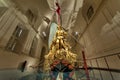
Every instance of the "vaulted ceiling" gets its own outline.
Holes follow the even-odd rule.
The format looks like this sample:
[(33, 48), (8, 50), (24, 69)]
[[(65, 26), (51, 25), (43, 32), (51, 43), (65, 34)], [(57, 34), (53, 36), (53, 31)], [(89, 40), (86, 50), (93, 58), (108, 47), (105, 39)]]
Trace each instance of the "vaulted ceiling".
[[(82, 7), (82, 1), (84, 0), (10, 0), (15, 3), (15, 7), (22, 11), (24, 13), (25, 13), (29, 10), (36, 16), (42, 18), (45, 16), (46, 16), (51, 19), (52, 18), (54, 13), (55, 13), (56, 6), (55, 3), (56, 1), (60, 4), (61, 8), (62, 24), (63, 27), (66, 28), (70, 28), (68, 27), (74, 24), (68, 24), (71, 23), (71, 20), (74, 21), (77, 15), (78, 12), (80, 7)], [(41, 23), (40, 19), (39, 22), (40, 23)], [(73, 17), (74, 19), (72, 19)]]
[[(45, 16), (49, 18), (52, 22), (53, 18), (56, 19), (56, 17), (55, 13), (56, 7), (55, 3), (58, 2), (61, 8), (61, 15), (62, 23), (62, 27), (69, 31), (70, 34), (74, 32), (79, 31), (79, 26), (77, 26), (77, 31), (75, 27), (74, 27), (75, 22), (77, 19), (78, 11), (80, 16), (81, 14), (82, 13), (78, 10), (82, 7), (83, 1), (84, 0), (10, 0), (13, 4), (14, 2), (14, 7), (20, 11), (27, 16), (28, 15), (27, 12), (31, 13), (33, 17), (34, 16), (36, 18), (34, 24), (33, 22), (29, 22), (33, 25), (34, 25), (35, 29), (38, 30), (39, 28), (40, 32), (44, 31), (47, 27), (47, 25), (43, 20), (43, 19)], [(55, 19), (54, 21), (56, 22)], [(70, 40), (73, 41), (75, 40)]]
[(26, 13), (28, 12), (35, 18), (34, 22), (29, 22), (34, 24), (32, 24), (35, 28), (36, 29), (41, 29), (42, 32), (46, 27), (47, 25), (43, 22), (43, 18), (46, 16), (47, 17), (52, 21), (53, 18), (57, 16), (55, 16), (55, 11), (56, 7), (55, 3), (58, 2), (61, 8), (61, 12), (62, 26), (63, 27), (67, 30), (69, 30), (70, 33), (79, 32), (79, 34), (83, 33), (86, 25), (88, 24), (90, 20), (88, 22), (87, 16), (87, 14), (86, 16), (88, 10), (91, 6), (91, 4), (94, 9), (94, 13), (96, 13), (96, 11), (101, 3), (103, 1), (101, 0), (91, 0), (93, 1), (89, 0), (3, 0), (5, 1), (9, 1), (13, 3), (14, 3), (14, 7), (19, 10), (24, 14), (27, 16)]

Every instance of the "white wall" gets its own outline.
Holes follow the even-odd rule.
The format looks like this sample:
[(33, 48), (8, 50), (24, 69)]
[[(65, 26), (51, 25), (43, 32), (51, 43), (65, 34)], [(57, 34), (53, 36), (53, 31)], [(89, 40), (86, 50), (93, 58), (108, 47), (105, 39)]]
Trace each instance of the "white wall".
[[(84, 26), (83, 27), (87, 26), (88, 27), (83, 35), (80, 40), (80, 43), (84, 44), (85, 48), (87, 52), (87, 54), (86, 54), (88, 58), (93, 58), (103, 56), (110, 54), (116, 53), (120, 51), (120, 45), (119, 47), (120, 41), (120, 36), (119, 34), (120, 30), (119, 26), (120, 20), (119, 21), (120, 13), (120, 6), (116, 4), (120, 3), (119, 2), (119, 0), (117, 0), (112, 3), (113, 0), (109, 0), (107, 1), (102, 5), (97, 13), (92, 20), (90, 24), (86, 25), (84, 25), (80, 26), (80, 27)], [(110, 7), (112, 6), (114, 5), (114, 7)], [(85, 22), (84, 24), (86, 24)], [(112, 5), (109, 5), (110, 4)], [(116, 20), (117, 19), (119, 20)]]
[[(92, 60), (88, 60), (88, 65), (94, 67), (106, 68), (115, 69), (120, 69), (120, 59), (118, 55), (120, 54), (120, 22), (120, 0), (105, 0), (107, 1), (102, 0), (104, 1), (98, 10), (96, 14), (93, 18), (91, 22), (86, 26), (79, 26), (82, 27), (87, 27), (86, 31), (85, 32), (81, 38), (79, 42), (85, 46), (86, 54), (87, 59), (91, 59)], [(95, 70), (92, 72), (96, 75), (93, 75), (97, 78), (100, 78), (100, 71), (104, 80), (119, 80), (120, 78), (120, 73), (101, 71)], [(107, 57), (99, 58), (103, 56), (105, 56)], [(112, 55), (110, 54), (115, 54), (117, 55)], [(106, 56), (109, 55), (110, 55), (112, 56)], [(97, 59), (97, 63), (96, 61)], [(106, 59), (106, 63), (105, 61)], [(90, 63), (91, 61), (91, 65)], [(112, 76), (114, 77), (111, 77)]]
[[(41, 38), (38, 39), (39, 43), (37, 45), (36, 51), (33, 57), (30, 57), (29, 53), (33, 39), (36, 35), (37, 34), (33, 28), (27, 23), (27, 20), (24, 15), (23, 15), (19, 12), (14, 9), (15, 8), (11, 8), (7, 10), (0, 18), (0, 80), (8, 80), (12, 79), (15, 80), (15, 78), (17, 78), (21, 76), (21, 77), (31, 73), (34, 71), (35, 71), (37, 70), (30, 67), (31, 66), (37, 66), (39, 63), (40, 56), (42, 47), (46, 45), (42, 45), (45, 43), (41, 40)], [(11, 52), (6, 50), (6, 46), (9, 40), (15, 29), (19, 23), (23, 25), (24, 27), (28, 29), (29, 33), (28, 31), (28, 36), (26, 37), (26, 41), (22, 50), (22, 53), (17, 53)], [(27, 61), (27, 66), (25, 71), (23, 74), (21, 71), (17, 70), (18, 66), (23, 62), (26, 61)], [(8, 72), (11, 71), (11, 73)]]

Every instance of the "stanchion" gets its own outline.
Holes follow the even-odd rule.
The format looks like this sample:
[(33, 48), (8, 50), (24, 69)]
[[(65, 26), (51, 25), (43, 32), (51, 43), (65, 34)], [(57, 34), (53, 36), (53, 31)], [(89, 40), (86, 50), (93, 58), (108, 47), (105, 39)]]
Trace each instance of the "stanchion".
[(88, 80), (90, 80), (89, 73), (87, 66), (86, 59), (84, 51), (82, 51), (83, 58), (85, 71), (87, 79)]

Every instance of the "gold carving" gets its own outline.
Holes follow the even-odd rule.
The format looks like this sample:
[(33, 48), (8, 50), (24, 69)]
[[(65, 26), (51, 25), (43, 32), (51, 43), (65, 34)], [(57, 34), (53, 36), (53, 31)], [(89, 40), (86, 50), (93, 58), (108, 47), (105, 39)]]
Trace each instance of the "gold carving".
[(70, 51), (70, 46), (66, 41), (66, 37), (67, 33), (63, 30), (61, 26), (56, 27), (58, 28), (58, 29), (54, 38), (50, 47), (50, 50), (48, 54), (46, 55), (45, 56), (45, 67), (44, 65), (45, 69), (46, 70), (50, 69), (50, 65), (55, 61), (57, 60), (58, 61), (65, 60), (69, 62), (69, 64), (71, 64), (74, 68), (74, 64), (76, 61), (76, 57), (78, 56)]

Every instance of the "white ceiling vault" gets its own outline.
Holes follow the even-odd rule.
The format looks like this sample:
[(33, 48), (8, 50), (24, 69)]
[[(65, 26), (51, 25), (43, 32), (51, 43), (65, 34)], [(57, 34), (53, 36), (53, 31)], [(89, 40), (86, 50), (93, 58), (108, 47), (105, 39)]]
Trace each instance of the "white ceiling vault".
[(55, 3), (58, 2), (61, 8), (61, 13), (62, 23), (62, 27), (69, 31), (69, 33), (77, 32), (73, 29), (77, 16), (78, 13), (80, 8), (82, 7), (83, 1), (84, 0), (9, 0), (14, 3), (14, 7), (15, 7), (29, 18), (29, 16), (27, 15), (31, 14), (29, 15), (33, 14), (31, 15), (35, 18), (34, 22), (32, 21), (30, 21), (30, 24), (33, 25), (34, 28), (38, 30), (36, 31), (40, 31), (41, 33), (46, 30), (47, 26), (47, 24), (43, 21), (45, 20), (43, 20), (45, 16), (51, 20), (52, 22), (52, 19), (56, 17), (55, 13), (56, 7)]
[(76, 17), (80, 7), (82, 7), (83, 0), (47, 0), (50, 8), (52, 11), (55, 11), (56, 7), (55, 3), (58, 2), (61, 8), (61, 13), (62, 23), (62, 27), (66, 28), (66, 29), (70, 27), (72, 24), (70, 24), (72, 20), (74, 23), (74, 21)]
[(82, 7), (82, 4), (83, 0), (10, 0), (15, 3), (15, 7), (16, 7), (24, 13), (26, 13), (29, 9), (33, 14), (35, 16), (40, 17), (41, 20), (40, 19), (38, 24), (40, 25), (40, 23), (43, 23), (41, 21), (43, 17), (46, 16), (50, 19), (52, 19), (53, 15), (55, 12), (56, 7), (55, 2), (58, 2), (61, 8), (62, 24), (63, 27), (67, 29), (68, 28), (70, 27), (68, 26), (74, 25), (69, 23), (71, 23), (72, 20), (72, 23), (73, 23), (76, 17), (80, 7)]

